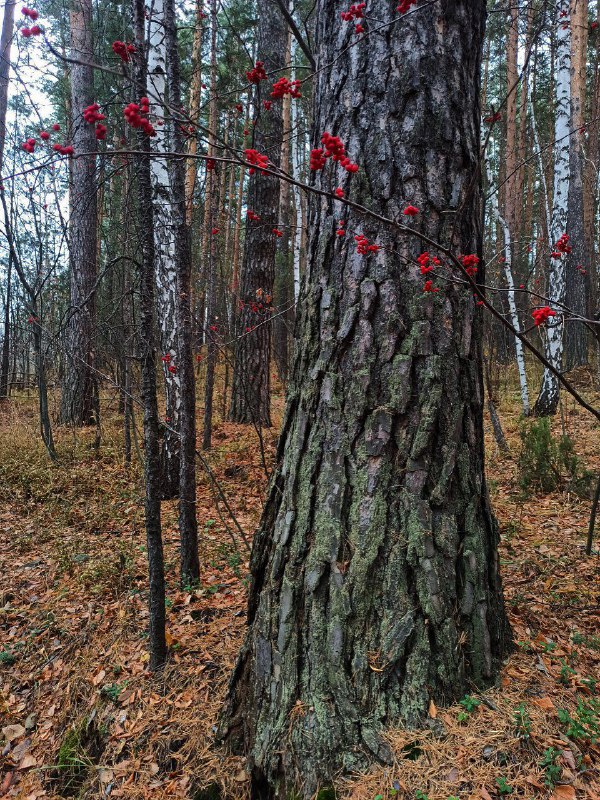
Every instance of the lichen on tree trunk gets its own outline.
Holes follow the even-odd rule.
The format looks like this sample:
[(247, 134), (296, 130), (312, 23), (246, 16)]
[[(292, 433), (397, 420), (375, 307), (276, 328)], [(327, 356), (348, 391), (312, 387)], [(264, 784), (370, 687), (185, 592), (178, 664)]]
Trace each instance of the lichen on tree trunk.
[[(489, 506), (484, 476), (479, 312), (468, 289), (436, 279), (440, 294), (426, 294), (416, 258), (423, 248), (416, 239), (328, 199), (309, 198), (309, 253), (296, 333), (297, 351), (276, 468), (253, 549), (247, 637), (232, 677), (221, 734), (234, 748), (247, 754), (254, 798), (309, 798), (339, 773), (391, 758), (381, 732), (388, 725), (421, 723), (432, 699), (441, 704), (493, 681), (510, 639), (498, 571), (497, 530)], [(345, 49), (353, 27), (340, 25), (338, 8), (322, 0), (318, 4), (315, 140), (326, 130), (340, 137), (361, 171), (351, 178), (329, 165), (315, 180), (322, 189), (342, 186), (350, 198), (396, 220), (409, 202), (421, 210), (413, 225), (458, 253), (480, 252), (479, 135), (479, 75), (485, 14), (484, 0), (438, 3), (404, 17), (356, 48)], [(359, 256), (352, 235), (362, 233), (383, 248), (377, 253)], [(346, 237), (334, 235), (340, 217), (346, 221)]]

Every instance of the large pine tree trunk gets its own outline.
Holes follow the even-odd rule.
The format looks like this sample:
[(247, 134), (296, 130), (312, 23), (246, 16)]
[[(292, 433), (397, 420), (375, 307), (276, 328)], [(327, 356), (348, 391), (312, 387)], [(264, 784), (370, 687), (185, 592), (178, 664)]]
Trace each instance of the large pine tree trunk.
[[(238, 320), (230, 413), (231, 420), (240, 423), (271, 424), (270, 407), (271, 313), (275, 273), (276, 237), (272, 231), (279, 225), (279, 182), (276, 178), (258, 173), (250, 178), (247, 206), (260, 217), (260, 221), (247, 221), (239, 300), (241, 307)], [(270, 101), (270, 86), (282, 74), (278, 74), (260, 84), (256, 94), (254, 138), (252, 147), (269, 157), (272, 164), (279, 165), (283, 132), (281, 100), (275, 100), (270, 110), (264, 110), (263, 101)], [(267, 73), (284, 68), (287, 37), (287, 24), (276, 2), (261, 0), (259, 4), (258, 59), (264, 62)]]
[[(555, 81), (554, 174), (554, 186), (548, 248), (554, 251), (554, 246), (567, 230), (570, 165), (570, 126), (571, 116), (570, 93), (570, 43), (571, 31), (569, 11), (569, 0), (556, 0), (556, 45), (554, 49)], [(560, 305), (565, 302), (565, 256), (550, 258), (548, 296), (559, 312), (546, 329), (545, 356), (556, 370), (561, 370), (563, 353), (563, 324)], [(538, 417), (556, 413), (560, 396), (558, 378), (549, 370), (545, 368), (539, 394), (534, 407), (534, 412)]]
[(94, 101), (92, 26), (92, 0), (77, 0), (71, 11), (71, 44), (74, 61), (71, 71), (71, 84), (72, 142), (76, 155), (71, 167), (70, 204), (70, 239), (69, 248), (71, 279), (70, 298), (70, 317), (66, 334), (67, 363), (62, 393), (60, 417), (62, 424), (85, 425), (92, 423), (97, 405), (97, 382), (94, 367), (95, 305), (95, 287), (97, 268), (97, 192), (95, 152), (97, 148), (94, 125), (84, 122), (83, 110)]
[[(385, 725), (418, 723), (426, 716), (430, 698), (442, 703), (493, 681), (509, 639), (498, 571), (497, 531), (489, 506), (483, 469), (481, 322), (470, 290), (446, 284), (438, 297), (423, 293), (423, 279), (414, 260), (422, 249), (417, 240), (328, 199), (311, 196), (309, 204), (309, 249), (297, 329), (297, 352), (276, 469), (252, 553), (248, 635), (232, 678), (224, 725), (224, 738), (248, 755), (254, 798), (310, 798), (318, 788), (331, 782), (339, 769), (351, 770), (391, 756), (380, 734)], [(479, 77), (485, 14), (484, 0), (446, 0), (411, 14), (357, 48), (343, 50), (352, 32), (340, 24), (338, 7), (321, 0), (316, 11), (318, 64), (315, 92), (316, 141), (323, 130), (340, 136), (361, 171), (350, 180), (339, 170), (318, 174), (317, 186), (344, 186), (355, 200), (388, 217), (397, 217), (408, 202), (422, 209), (415, 225), (459, 254), (480, 251), (479, 132)], [(351, 234), (357, 232), (384, 247), (378, 254), (359, 255)], [(346, 219), (347, 237), (334, 235), (339, 217)], [(377, 12), (384, 19), (396, 16), (391, 7)]]

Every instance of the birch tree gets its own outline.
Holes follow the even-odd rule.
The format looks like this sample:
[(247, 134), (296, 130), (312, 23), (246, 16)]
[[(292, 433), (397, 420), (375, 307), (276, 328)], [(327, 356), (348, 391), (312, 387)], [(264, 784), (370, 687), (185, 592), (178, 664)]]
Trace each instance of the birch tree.
[[(554, 182), (550, 233), (548, 295), (552, 305), (558, 312), (552, 323), (546, 326), (545, 353), (548, 360), (557, 371), (562, 369), (564, 323), (560, 306), (565, 300), (565, 254), (555, 251), (555, 246), (567, 231), (568, 215), (568, 200), (570, 176), (570, 127), (571, 119), (570, 64), (571, 60), (570, 43), (571, 32), (569, 0), (557, 0), (555, 7), (555, 113), (554, 136)], [(538, 417), (555, 413), (559, 400), (559, 381), (551, 371), (545, 368), (539, 394), (533, 411)]]

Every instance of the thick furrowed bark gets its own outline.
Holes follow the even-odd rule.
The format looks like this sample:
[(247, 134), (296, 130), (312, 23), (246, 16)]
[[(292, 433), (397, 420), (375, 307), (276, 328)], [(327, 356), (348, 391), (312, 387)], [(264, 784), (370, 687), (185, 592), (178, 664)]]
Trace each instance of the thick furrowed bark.
[[(230, 419), (235, 422), (271, 426), (270, 407), (271, 313), (275, 276), (276, 237), (272, 231), (279, 225), (280, 181), (272, 176), (262, 175), (258, 172), (250, 180), (248, 196), (248, 208), (258, 214), (260, 221), (249, 221), (247, 225), (239, 298), (241, 305), (238, 320), (230, 413)], [(264, 61), (266, 72), (284, 68), (288, 27), (280, 10), (276, 3), (265, 0), (259, 4), (258, 59)], [(267, 156), (273, 164), (279, 165), (283, 135), (282, 100), (275, 100), (270, 110), (265, 110), (261, 100), (270, 99), (269, 82), (264, 82), (257, 98), (256, 124), (253, 147)]]
[[(231, 682), (223, 736), (248, 755), (255, 798), (311, 797), (318, 788), (332, 782), (339, 770), (361, 769), (371, 760), (391, 757), (380, 734), (386, 724), (418, 724), (426, 715), (430, 697), (441, 703), (464, 694), (472, 683), (482, 687), (493, 681), (510, 637), (498, 574), (497, 531), (489, 506), (483, 470), (482, 393), (479, 316), (469, 290), (439, 281), (440, 295), (423, 294), (424, 279), (415, 261), (420, 245), (325, 198), (310, 198), (308, 272), (299, 309), (297, 352), (276, 470), (252, 554), (248, 636)], [(462, 253), (480, 252), (480, 197), (476, 177), (479, 148), (478, 84), (485, 11), (484, 2), (441, 2), (413, 15), (340, 56), (351, 32), (339, 23), (337, 9), (322, 0), (317, 10), (318, 65), (337, 62), (317, 75), (315, 129), (339, 135), (362, 170), (351, 178), (329, 166), (316, 178), (321, 187), (341, 185), (351, 198), (393, 218), (410, 202), (422, 210), (415, 223), (423, 232)], [(352, 236), (360, 232), (384, 248), (378, 254), (358, 255)], [(346, 219), (347, 236), (334, 235), (339, 218)]]
[[(70, 199), (70, 235), (69, 250), (71, 277), (70, 302), (70, 317), (66, 334), (67, 365), (61, 400), (60, 421), (65, 424), (86, 425), (93, 423), (98, 389), (94, 367), (95, 293), (97, 246), (97, 189), (95, 152), (97, 148), (94, 127), (83, 120), (83, 109), (94, 101), (93, 68), (85, 63), (73, 63), (71, 74), (72, 143), (76, 153), (93, 153), (74, 159), (71, 168)], [(92, 0), (76, 0), (70, 12), (72, 56), (82, 62), (93, 62), (92, 29)]]

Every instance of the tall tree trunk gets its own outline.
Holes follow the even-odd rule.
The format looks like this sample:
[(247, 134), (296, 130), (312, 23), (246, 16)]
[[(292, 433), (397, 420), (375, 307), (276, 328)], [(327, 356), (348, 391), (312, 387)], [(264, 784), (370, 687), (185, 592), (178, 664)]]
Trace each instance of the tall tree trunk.
[[(508, 289), (507, 296), (508, 305), (512, 326), (521, 333), (521, 326), (515, 296), (513, 268), (513, 249), (509, 225), (499, 213), (497, 191), (492, 191), (491, 198), (492, 214), (498, 225), (502, 229), (504, 248), (503, 246), (504, 258), (503, 269)], [(528, 417), (530, 412), (529, 394), (523, 345), (520, 339), (514, 336), (516, 358), (519, 378), (523, 416)], [(493, 406), (493, 401), (488, 390), (489, 399)], [(493, 418), (492, 409), (490, 405), (490, 414)]]
[(70, 296), (70, 317), (66, 333), (66, 346), (67, 362), (61, 402), (60, 419), (63, 424), (88, 425), (94, 421), (98, 389), (94, 365), (94, 341), (96, 324), (95, 299), (95, 285), (97, 274), (97, 196), (96, 155), (97, 144), (94, 126), (84, 121), (83, 110), (94, 102), (92, 22), (92, 0), (75, 0), (70, 15), (72, 56), (75, 60), (71, 68), (71, 107), (72, 143), (77, 157), (71, 162), (70, 203), (70, 244), (69, 248), (71, 279)]
[[(136, 157), (139, 226), (141, 241), (140, 276), (140, 341), (141, 345), (142, 397), (144, 412), (145, 525), (149, 568), (149, 589), (148, 596), (150, 669), (155, 670), (161, 669), (166, 662), (167, 654), (165, 623), (165, 588), (164, 561), (161, 522), (161, 483), (159, 429), (156, 376), (155, 295), (155, 268), (153, 204), (147, 201), (151, 194), (150, 140), (141, 128), (137, 135), (137, 142), (140, 153)], [(143, 91), (146, 87), (147, 76), (145, 60), (145, 11), (144, 0), (134, 0), (135, 41), (137, 50), (135, 65), (136, 86)]]
[[(214, 169), (207, 170), (205, 205), (205, 228), (207, 239), (203, 252), (205, 259), (205, 303), (206, 311), (204, 327), (204, 336), (207, 347), (202, 448), (206, 451), (212, 447), (212, 421), (215, 372), (218, 353), (216, 342), (217, 277), (216, 250), (216, 235), (211, 234), (212, 226), (216, 224), (218, 213), (217, 183)], [(218, 27), (217, 0), (211, 0), (211, 76), (209, 120), (209, 137), (208, 156), (213, 157), (216, 152), (216, 136), (218, 120), (217, 105), (217, 31)]]
[[(293, 318), (290, 307), (293, 288), (293, 275), (291, 271), (290, 251), (291, 237), (290, 223), (291, 215), (291, 194), (289, 181), (281, 180), (280, 185), (278, 229), (282, 232), (276, 257), (276, 270), (274, 292), (274, 299), (276, 311), (272, 332), (274, 356), (280, 380), (286, 386), (289, 378), (290, 330)], [(290, 174), (291, 109), (292, 99), (288, 93), (283, 99), (282, 118), (282, 142), (280, 162), (281, 168), (286, 174)], [(291, 62), (291, 31), (288, 27), (285, 61), (286, 65)]]
[[(230, 419), (235, 422), (270, 426), (270, 383), (272, 324), (270, 320), (275, 277), (276, 237), (273, 231), (279, 225), (279, 180), (273, 176), (263, 175), (258, 171), (250, 179), (248, 195), (248, 209), (258, 215), (259, 221), (247, 220), (241, 279), (240, 298), (230, 412)], [(285, 68), (287, 24), (278, 5), (270, 0), (259, 0), (258, 7), (259, 16), (257, 58), (264, 63), (267, 74)], [(270, 80), (258, 85), (255, 96), (254, 135), (253, 148), (268, 156), (271, 163), (277, 166), (280, 162), (283, 128), (281, 101), (275, 100), (270, 110), (264, 110), (263, 101), (270, 101)]]
[(586, 256), (585, 260), (590, 281), (590, 311), (595, 312), (598, 306), (597, 297), (597, 251), (595, 238), (597, 229), (596, 220), (596, 213), (598, 198), (598, 185), (600, 149), (600, 2), (597, 7), (596, 26), (593, 35), (593, 50), (590, 113), (590, 121), (587, 127), (586, 153), (584, 175), (584, 216), (586, 247)]
[[(202, 42), (203, 26), (202, 22), (205, 16), (202, 0), (196, 0), (195, 21), (192, 55), (192, 74), (190, 88), (189, 117), (193, 124), (197, 125), (199, 121), (202, 83)], [(189, 140), (188, 151), (192, 157), (187, 160), (185, 170), (186, 220), (188, 226), (192, 226), (193, 208), (193, 199), (197, 170), (197, 161), (195, 157), (197, 153), (197, 130)]]
[[(586, 102), (586, 77), (588, 6), (587, 0), (571, 0), (571, 99), (570, 174), (568, 198), (568, 216), (567, 229), (573, 249), (566, 259), (565, 302), (570, 310), (585, 318), (588, 312), (588, 286), (590, 270), (586, 261), (584, 187), (584, 125)], [(565, 327), (565, 365), (567, 369), (586, 364), (588, 360), (588, 337), (585, 325), (575, 320), (568, 322)]]
[(511, 241), (516, 243), (517, 211), (520, 206), (520, 199), (517, 195), (518, 182), (517, 155), (517, 100), (519, 95), (518, 86), (519, 73), (517, 60), (518, 56), (519, 10), (517, 5), (511, 3), (508, 14), (506, 78), (506, 92), (507, 96), (506, 113), (506, 140), (505, 163), (506, 176), (503, 187), (504, 203), (504, 211), (503, 216), (509, 229)]
[(0, 39), (0, 175), (2, 177), (4, 149), (6, 138), (6, 119), (10, 68), (11, 48), (14, 31), (14, 13), (16, 3), (12, 0), (7, 0), (4, 9), (2, 28)]
[[(180, 379), (181, 401), (179, 424), (180, 444), (179, 526), (180, 534), (180, 579), (183, 586), (197, 584), (200, 577), (198, 546), (198, 531), (196, 513), (196, 481), (195, 462), (196, 454), (195, 383), (192, 346), (191, 279), (191, 252), (190, 229), (186, 222), (185, 163), (181, 158), (171, 158), (169, 165), (171, 190), (171, 215), (174, 234), (174, 250), (176, 274), (176, 323), (178, 352), (177, 361), (177, 373)], [(167, 57), (166, 62), (170, 104), (174, 110), (181, 106), (180, 69), (174, 0), (165, 0), (164, 25)], [(182, 154), (184, 146), (179, 119), (172, 112), (169, 124), (169, 139), (174, 152)]]
[[(152, 196), (154, 219), (154, 240), (158, 314), (165, 392), (165, 422), (161, 453), (161, 482), (163, 499), (170, 499), (179, 496), (180, 462), (180, 444), (179, 433), (181, 406), (181, 377), (178, 369), (177, 356), (176, 285), (177, 281), (176, 266), (175, 239), (171, 205), (172, 199), (167, 158), (154, 156), (151, 161)], [(148, 87), (151, 103), (156, 105), (156, 112), (162, 123), (155, 125), (156, 135), (152, 141), (152, 149), (157, 155), (169, 151), (167, 122), (173, 114), (168, 107), (170, 102), (166, 79), (167, 64), (166, 53), (166, 37), (164, 23), (164, 0), (155, 0), (149, 22), (148, 33)]]
[[(14, 12), (16, 3), (12, 0), (8, 0), (4, 7), (2, 30), (0, 38), (0, 179), (3, 173), (3, 167), (4, 147), (6, 139), (6, 121), (10, 68), (11, 47), (14, 27)], [(4, 314), (2, 354), (0, 364), (0, 400), (9, 397), (10, 346), (10, 321), (11, 299), (12, 252), (9, 253)]]
[[(552, 216), (548, 249), (553, 251), (561, 236), (567, 232), (568, 203), (570, 167), (570, 124), (571, 116), (570, 93), (570, 40), (571, 36), (569, 0), (556, 0), (556, 45), (554, 49), (555, 81), (554, 173), (554, 187), (552, 203)], [(559, 371), (562, 367), (564, 325), (561, 308), (557, 306), (557, 315), (546, 328), (545, 352), (547, 360)], [(559, 403), (559, 382), (555, 375), (546, 368), (543, 374), (542, 385), (533, 410), (538, 417), (555, 413)], [(548, 295), (552, 304), (562, 304), (565, 300), (565, 258), (562, 254), (559, 258), (550, 257)]]
[[(304, 214), (302, 197), (299, 187), (293, 185), (295, 219), (293, 245), (293, 274), (294, 302), (298, 302), (300, 291), (303, 246)], [(291, 150), (292, 160), (292, 175), (295, 181), (302, 181), (302, 166), (301, 162), (302, 142), (300, 138), (298, 104), (293, 103), (291, 107), (291, 118), (292, 140)], [(292, 61), (294, 61), (298, 50), (297, 43), (292, 41)], [(296, 79), (295, 70), (292, 70), (292, 79)]]
[[(309, 798), (342, 770), (363, 769), (371, 759), (392, 759), (381, 732), (388, 724), (418, 724), (426, 716), (430, 699), (443, 703), (494, 680), (509, 637), (498, 570), (498, 533), (489, 506), (483, 463), (481, 320), (470, 290), (446, 283), (439, 298), (423, 292), (423, 278), (415, 261), (422, 248), (417, 240), (347, 207), (343, 212), (348, 230), (382, 246), (380, 252), (359, 256), (351, 236), (335, 236), (340, 204), (314, 195), (309, 200), (309, 249), (297, 329), (297, 351), (276, 468), (252, 554), (247, 637), (230, 684), (224, 736), (247, 754), (254, 798)], [(317, 137), (324, 131), (338, 134), (361, 169), (345, 187), (350, 198), (392, 218), (411, 202), (422, 211), (415, 222), (422, 232), (460, 253), (480, 252), (479, 129), (479, 78), (485, 15), (485, 0), (449, 0), (428, 6), (427, 13), (407, 14), (392, 35), (368, 38), (368, 46), (343, 49), (338, 7), (322, 0), (317, 5), (315, 113)], [(316, 180), (321, 188), (338, 185), (330, 164)], [(378, 12), (383, 23), (396, 13), (391, 6)]]
[(9, 251), (4, 315), (2, 350), (0, 365), (0, 400), (8, 398), (9, 394), (10, 351), (10, 323), (11, 301), (12, 277), (12, 253)]

